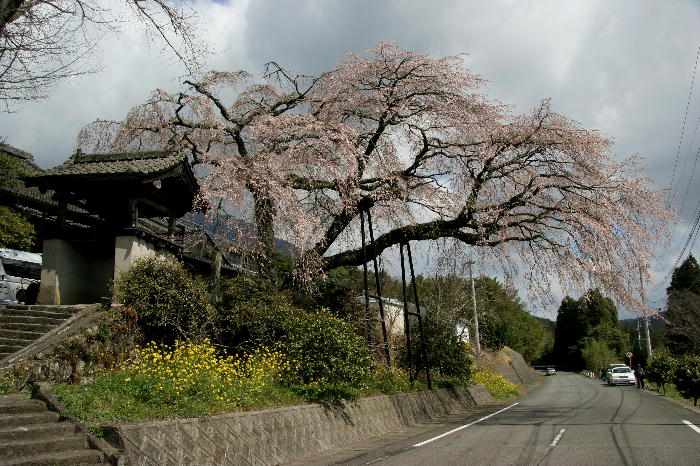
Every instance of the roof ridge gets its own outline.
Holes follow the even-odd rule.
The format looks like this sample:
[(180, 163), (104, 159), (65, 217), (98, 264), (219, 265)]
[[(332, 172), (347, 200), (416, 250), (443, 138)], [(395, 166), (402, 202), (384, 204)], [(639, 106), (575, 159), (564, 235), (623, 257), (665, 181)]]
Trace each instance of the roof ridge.
[(84, 154), (79, 152), (70, 157), (66, 163), (72, 164), (81, 163), (119, 162), (127, 162), (133, 160), (140, 160), (161, 158), (163, 159), (169, 157), (180, 155), (184, 157), (184, 154), (176, 150), (152, 150), (150, 151), (109, 152), (105, 153), (100, 153)]

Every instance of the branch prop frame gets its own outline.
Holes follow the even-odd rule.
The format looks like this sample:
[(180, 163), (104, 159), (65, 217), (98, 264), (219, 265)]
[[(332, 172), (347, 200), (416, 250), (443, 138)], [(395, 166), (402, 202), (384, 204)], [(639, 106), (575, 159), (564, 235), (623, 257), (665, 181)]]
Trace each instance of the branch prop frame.
[[(367, 329), (367, 337), (370, 348), (374, 346), (372, 335), (372, 323), (375, 319), (373, 317), (369, 307), (369, 301), (371, 297), (375, 297), (377, 299), (380, 315), (380, 320), (382, 328), (383, 342), (383, 346), (387, 367), (391, 367), (391, 361), (383, 302), (377, 257), (375, 249), (374, 236), (370, 210), (369, 208), (364, 208), (360, 210), (360, 221), (362, 245), (363, 268), (363, 272), (365, 303), (365, 314)], [(367, 250), (365, 226), (365, 215), (367, 220), (373, 266), (375, 275), (376, 296), (370, 295), (369, 291), (367, 259)]]
[[(406, 335), (407, 355), (410, 382), (412, 387), (415, 377), (410, 367), (412, 358), (410, 332), (410, 316), (417, 317), (421, 343), (421, 352), (424, 362), (427, 383), (428, 389), (432, 389), (432, 384), (430, 372), (430, 364), (427, 355), (427, 348), (423, 323), (423, 317), (420, 311), (420, 308), (410, 245), (408, 241), (401, 241), (400, 248), (402, 279), (402, 284), (404, 307), (404, 322)], [(416, 313), (409, 310), (408, 303), (405, 262), (407, 254), (416, 310)], [(417, 362), (416, 364), (416, 377), (419, 372)], [(404, 246), (406, 249), (406, 254), (404, 254)]]

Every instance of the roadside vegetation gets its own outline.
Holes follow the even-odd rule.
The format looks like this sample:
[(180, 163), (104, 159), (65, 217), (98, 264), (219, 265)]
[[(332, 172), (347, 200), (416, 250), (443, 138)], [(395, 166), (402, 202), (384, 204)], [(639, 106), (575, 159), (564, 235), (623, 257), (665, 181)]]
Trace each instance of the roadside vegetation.
[(664, 395), (692, 401), (696, 407), (700, 396), (700, 267), (693, 256), (689, 255), (687, 259), (673, 271), (671, 283), (667, 290), (667, 300), (666, 325), (657, 339), (659, 341), (649, 361), (647, 373), (649, 380), (655, 384), (657, 390)]
[[(196, 416), (313, 402), (336, 402), (370, 395), (402, 392), (427, 388), (423, 359), (417, 350), (408, 361), (400, 336), (391, 351), (394, 356), (391, 366), (386, 367), (382, 351), (371, 351), (367, 339), (367, 321), (357, 288), (357, 271), (344, 270), (318, 284), (313, 294), (283, 291), (264, 279), (244, 275), (223, 280), (217, 290), (213, 290), (200, 278), (192, 276), (180, 262), (148, 257), (138, 261), (115, 282), (114, 293), (123, 306), (112, 309), (87, 341), (68, 343), (63, 350), (67, 357), (92, 358), (95, 362), (77, 383), (56, 384), (53, 390), (72, 415), (84, 420), (99, 433), (99, 426), (113, 422)], [(426, 340), (434, 387), (448, 387), (482, 383), (497, 400), (519, 395), (519, 387), (484, 367), (473, 365), (470, 345), (455, 333), (455, 316), (442, 312), (431, 312), (425, 322)], [(373, 328), (371, 337), (377, 342), (378, 328)]]
[(0, 395), (5, 395), (15, 393), (15, 385), (13, 380), (8, 376), (0, 373)]
[(654, 346), (651, 357), (647, 356), (646, 344), (640, 344), (635, 329), (624, 329), (618, 320), (618, 312), (612, 300), (596, 289), (590, 290), (577, 300), (565, 296), (558, 311), (555, 334), (553, 359), (559, 367), (572, 370), (586, 369), (597, 375), (600, 368), (612, 363), (627, 362), (626, 352), (633, 352), (633, 366), (641, 365), (645, 370), (646, 380), (652, 383), (654, 388), (663, 395), (690, 401), (695, 405), (700, 397), (700, 267), (691, 254), (673, 273), (671, 283), (667, 291), (668, 307), (660, 326), (661, 330), (650, 336)]

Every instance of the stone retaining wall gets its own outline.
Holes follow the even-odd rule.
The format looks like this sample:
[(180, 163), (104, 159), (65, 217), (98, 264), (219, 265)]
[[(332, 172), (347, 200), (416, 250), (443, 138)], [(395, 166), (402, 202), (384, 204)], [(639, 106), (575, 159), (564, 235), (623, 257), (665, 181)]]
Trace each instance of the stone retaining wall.
[(482, 385), (426, 391), (370, 397), (338, 405), (326, 406), (315, 404), (221, 415), (205, 418), (118, 424), (105, 428), (108, 439), (124, 452), (120, 464), (150, 465), (275, 465), (393, 431), (402, 430), (411, 425), (432, 420), (437, 417), (464, 411), (469, 408), (493, 403), (492, 398)]
[(498, 354), (500, 362), (492, 365), (491, 369), (511, 382), (525, 387), (529, 386), (537, 381), (537, 375), (533, 368), (529, 366), (520, 353), (508, 347), (504, 347)]

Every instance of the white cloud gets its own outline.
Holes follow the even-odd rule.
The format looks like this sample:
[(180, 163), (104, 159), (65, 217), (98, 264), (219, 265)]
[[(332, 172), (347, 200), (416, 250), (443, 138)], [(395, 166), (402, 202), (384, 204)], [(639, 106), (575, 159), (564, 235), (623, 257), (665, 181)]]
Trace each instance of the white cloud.
[[(295, 71), (312, 75), (334, 67), (347, 51), (362, 51), (384, 40), (398, 42), (401, 47), (439, 56), (468, 52), (467, 66), (490, 80), (488, 94), (526, 112), (543, 98), (551, 98), (555, 110), (615, 138), (617, 151), (625, 156), (636, 152), (645, 156), (658, 189), (670, 185), (676, 153), (680, 153), (675, 184), (682, 193), (690, 185), (688, 203), (683, 216), (688, 221), (700, 200), (700, 172), (689, 182), (696, 149), (688, 146), (700, 113), (700, 76), (696, 76), (696, 93), (689, 112), (684, 147), (677, 149), (697, 47), (700, 42), (700, 4), (692, 0), (669, 2), (650, 1), (560, 0), (533, 1), (507, 0), (456, 1), (376, 0), (246, 0), (223, 2), (196, 0), (191, 5), (199, 13), (201, 36), (211, 44), (214, 54), (206, 58), (206, 67), (259, 72), (266, 61), (274, 60)], [(157, 46), (145, 46), (149, 42), (135, 31), (116, 37), (106, 37), (99, 47), (103, 72), (65, 82), (48, 101), (27, 104), (17, 114), (0, 114), (0, 134), (11, 144), (33, 153), (41, 166), (50, 167), (62, 162), (71, 152), (79, 129), (96, 118), (120, 119), (134, 105), (140, 103), (153, 88), (177, 89), (184, 71)], [(663, 254), (673, 257), (682, 245), (684, 228), (679, 228), (674, 245)]]

